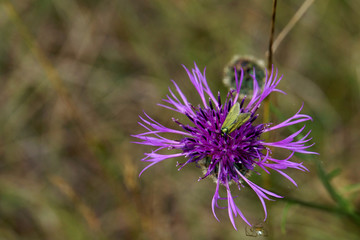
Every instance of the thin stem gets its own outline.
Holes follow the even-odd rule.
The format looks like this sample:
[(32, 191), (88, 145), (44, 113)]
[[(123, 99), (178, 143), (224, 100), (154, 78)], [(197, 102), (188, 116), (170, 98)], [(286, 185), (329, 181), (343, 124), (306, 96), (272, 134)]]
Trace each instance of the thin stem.
[(270, 71), (272, 65), (273, 51), (272, 47), (273, 43), (274, 34), (275, 26), (276, 8), (277, 4), (277, 0), (273, 0), (272, 13), (271, 25), (270, 34), (268, 50), (268, 60), (267, 69)]
[(340, 208), (336, 208), (322, 205), (314, 203), (301, 200), (293, 198), (285, 197), (287, 198), (279, 199), (286, 202), (300, 205), (311, 208), (317, 209), (323, 211), (324, 211), (332, 213), (340, 213), (342, 212)]
[(313, 3), (315, 1), (313, 0), (305, 0), (301, 7), (298, 10), (291, 19), (288, 23), (278, 35), (273, 44), (273, 48), (272, 49), (273, 53), (275, 52), (280, 44), (283, 40), (305, 13)]
[(341, 208), (348, 212), (352, 212), (351, 210), (351, 206), (348, 201), (341, 196), (332, 185), (320, 161), (314, 161), (317, 167), (318, 174), (325, 188), (331, 197), (338, 205)]
[[(272, 45), (274, 36), (275, 22), (276, 10), (277, 4), (277, 0), (273, 0), (271, 24), (270, 29), (269, 46), (267, 54), (268, 60), (267, 69), (269, 74), (270, 74), (272, 66), (272, 55), (273, 57), (272, 50)], [(270, 121), (270, 96), (268, 96), (264, 101), (263, 115), (264, 117), (263, 121), (267, 123), (271, 122)], [(265, 174), (263, 179), (264, 183), (264, 187), (265, 187), (269, 188), (271, 184), (270, 181), (270, 176), (267, 174)], [(265, 137), (265, 141), (270, 141), (270, 137), (268, 135), (266, 136)]]
[(279, 199), (281, 200), (290, 203), (296, 204), (307, 207), (323, 211), (331, 213), (339, 214), (350, 218), (352, 221), (358, 225), (360, 225), (360, 215), (354, 212), (349, 212), (340, 207), (334, 207), (326, 206), (314, 203), (301, 200), (293, 198), (282, 198), (284, 199)]

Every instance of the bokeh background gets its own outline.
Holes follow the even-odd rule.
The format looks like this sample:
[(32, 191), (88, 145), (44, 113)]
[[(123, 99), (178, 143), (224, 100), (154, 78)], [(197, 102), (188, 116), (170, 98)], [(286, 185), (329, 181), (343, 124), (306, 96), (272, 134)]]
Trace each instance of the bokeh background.
[[(171, 120), (173, 113), (156, 105), (166, 96), (171, 79), (175, 79), (195, 106), (199, 101), (181, 64), (192, 67), (195, 60), (200, 68), (207, 67), (207, 77), (213, 90), (225, 94), (227, 90), (221, 83), (224, 65), (236, 54), (251, 55), (265, 61), (270, 29), (271, 1), (163, 0), (75, 0), (1, 0), (0, 5), (0, 224), (0, 239), (60, 239), (255, 239), (245, 235), (246, 225), (237, 218), (238, 232), (233, 229), (225, 210), (218, 210), (219, 222), (211, 214), (211, 200), (216, 186), (210, 178), (197, 182), (202, 173), (197, 167), (187, 167), (178, 171), (175, 163), (183, 159), (174, 159), (152, 167), (138, 179), (138, 174), (146, 164), (139, 161), (150, 148), (130, 143), (135, 140), (129, 135), (143, 132), (137, 123), (143, 110), (165, 125), (174, 126)], [(314, 2), (297, 24), (291, 30), (274, 54), (274, 64), (284, 76), (280, 86), (289, 95), (274, 97), (272, 120), (276, 122), (294, 114), (304, 101), (304, 112), (313, 116), (314, 121), (307, 124), (307, 130), (312, 129), (313, 140), (317, 144), (311, 149), (321, 154), (310, 159), (300, 155), (294, 157), (293, 161), (303, 161), (309, 172), (287, 171), (298, 183), (298, 189), (276, 173), (266, 179), (256, 176), (250, 178), (258, 184), (287, 197), (317, 204), (327, 209), (337, 209), (338, 204), (330, 195), (319, 177), (319, 163), (327, 173), (331, 173), (331, 183), (337, 193), (351, 204), (351, 210), (360, 208), (359, 190), (360, 118), (360, 2), (356, 0), (340, 1), (323, 0)], [(345, 215), (279, 200), (274, 202), (268, 202), (267, 239), (359, 239), (359, 224)], [(239, 194), (238, 203), (251, 222), (260, 221), (264, 217), (260, 203), (252, 191), (244, 189)], [(283, 29), (301, 5), (302, 0), (278, 1), (275, 36)], [(282, 131), (276, 138), (290, 133), (295, 129)]]

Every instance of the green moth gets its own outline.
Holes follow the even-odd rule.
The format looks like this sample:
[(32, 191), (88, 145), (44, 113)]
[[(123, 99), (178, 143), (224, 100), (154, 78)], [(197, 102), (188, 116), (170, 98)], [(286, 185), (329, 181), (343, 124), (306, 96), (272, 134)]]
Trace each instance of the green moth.
[(221, 128), (221, 130), (222, 134), (226, 135), (229, 134), (237, 129), (246, 122), (250, 119), (251, 114), (249, 113), (240, 113), (240, 105), (237, 101), (232, 107), (229, 112)]

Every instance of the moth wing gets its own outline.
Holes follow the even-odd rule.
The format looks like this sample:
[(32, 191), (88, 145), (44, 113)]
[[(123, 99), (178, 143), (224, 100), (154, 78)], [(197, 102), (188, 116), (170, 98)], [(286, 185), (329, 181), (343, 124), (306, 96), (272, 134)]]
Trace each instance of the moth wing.
[(236, 121), (231, 127), (229, 130), (229, 132), (231, 132), (237, 129), (238, 128), (250, 119), (251, 115), (250, 113), (239, 113), (238, 117), (237, 117)]
[(238, 115), (239, 115), (240, 111), (240, 105), (237, 101), (232, 107), (228, 113), (226, 118), (223, 123), (222, 128), (228, 128), (229, 130), (231, 129), (233, 124), (236, 123)]

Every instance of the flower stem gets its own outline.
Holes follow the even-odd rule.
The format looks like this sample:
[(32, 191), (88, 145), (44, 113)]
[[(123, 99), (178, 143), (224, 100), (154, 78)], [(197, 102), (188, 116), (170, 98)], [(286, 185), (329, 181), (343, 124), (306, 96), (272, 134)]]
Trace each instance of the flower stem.
[(325, 188), (333, 200), (338, 204), (339, 208), (340, 208), (347, 212), (352, 212), (352, 208), (350, 203), (340, 195), (332, 185), (327, 174), (326, 173), (320, 161), (315, 161), (317, 160), (313, 161), (316, 164), (317, 168), (318, 175)]
[(345, 216), (351, 219), (355, 224), (360, 225), (360, 216), (359, 214), (355, 212), (351, 212), (347, 211), (340, 207), (334, 207), (326, 206), (314, 203), (301, 200), (293, 198), (287, 198), (289, 197), (281, 199), (279, 199), (290, 203), (297, 204), (303, 206), (316, 209), (327, 212), (332, 213), (333, 213)]
[[(272, 15), (270, 29), (270, 33), (268, 50), (267, 55), (268, 58), (267, 63), (267, 67), (268, 75), (270, 74), (272, 66), (272, 61), (273, 53), (272, 48), (274, 35), (275, 23), (277, 0), (273, 0), (272, 11)], [(267, 123), (271, 122), (270, 121), (270, 96), (268, 96), (264, 101), (264, 110), (263, 114), (264, 118), (263, 121)], [(269, 188), (271, 184), (270, 181), (270, 176), (266, 174), (264, 176), (264, 187), (265, 187)], [(270, 137), (268, 135), (265, 137), (265, 141), (269, 141)]]
[(277, 4), (277, 0), (273, 0), (272, 11), (271, 25), (270, 29), (270, 33), (268, 49), (268, 62), (267, 67), (268, 71), (270, 71), (272, 66), (273, 50), (273, 42), (275, 26), (276, 8)]

